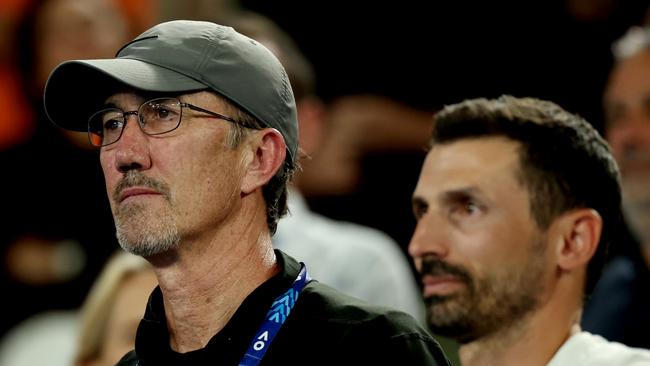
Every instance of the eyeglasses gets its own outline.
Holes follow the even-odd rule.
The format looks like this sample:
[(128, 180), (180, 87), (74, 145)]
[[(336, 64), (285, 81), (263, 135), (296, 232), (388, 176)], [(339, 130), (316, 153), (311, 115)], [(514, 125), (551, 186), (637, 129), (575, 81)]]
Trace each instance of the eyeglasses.
[(124, 111), (118, 108), (109, 108), (98, 111), (89, 118), (88, 125), (88, 133), (91, 144), (98, 147), (102, 147), (110, 145), (118, 141), (121, 137), (127, 122), (128, 115), (134, 115), (138, 117), (138, 123), (142, 131), (148, 135), (158, 135), (170, 132), (178, 128), (181, 122), (182, 116), (182, 108), (189, 108), (196, 111), (208, 114), (213, 117), (235, 123), (239, 123), (232, 118), (207, 110), (191, 104), (182, 102), (176, 98), (166, 97), (149, 100), (141, 105), (137, 111)]

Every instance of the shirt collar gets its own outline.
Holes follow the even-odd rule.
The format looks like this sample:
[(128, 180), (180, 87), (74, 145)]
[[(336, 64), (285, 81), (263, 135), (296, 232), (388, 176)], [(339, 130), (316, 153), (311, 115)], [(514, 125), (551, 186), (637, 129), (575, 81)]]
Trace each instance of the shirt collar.
[(300, 270), (300, 264), (294, 259), (279, 250), (275, 250), (280, 272), (265, 282), (249, 294), (223, 329), (212, 337), (205, 348), (181, 354), (173, 351), (169, 345), (169, 334), (167, 326), (161, 289), (157, 286), (150, 296), (144, 316), (139, 325), (136, 337), (136, 353), (145, 365), (172, 364), (235, 364), (240, 360), (264, 318), (275, 298), (291, 287)]

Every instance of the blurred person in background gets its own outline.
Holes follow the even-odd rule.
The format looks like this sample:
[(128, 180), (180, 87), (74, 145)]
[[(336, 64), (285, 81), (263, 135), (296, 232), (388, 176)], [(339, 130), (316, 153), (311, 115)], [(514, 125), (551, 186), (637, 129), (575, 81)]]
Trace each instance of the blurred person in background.
[(650, 348), (650, 280), (650, 26), (632, 28), (614, 44), (613, 49), (617, 62), (611, 72), (603, 100), (606, 121), (605, 126), (606, 136), (621, 169), (622, 178), (623, 206), (626, 220), (634, 236), (634, 241), (621, 237), (617, 245), (623, 247), (607, 266), (600, 281), (586, 307), (582, 323), (586, 330), (603, 336), (608, 339), (636, 347)]
[(154, 272), (147, 261), (139, 257), (120, 251), (110, 258), (96, 280), (81, 309), (65, 311), (45, 311), (31, 317), (14, 328), (0, 341), (0, 366), (30, 366), (37, 365), (60, 366), (114, 366), (124, 354), (133, 348), (137, 326), (142, 317), (149, 294), (157, 284)]
[(9, 294), (2, 306), (11, 316), (1, 317), (0, 334), (18, 322), (33, 314), (49, 309), (74, 309), (80, 306), (88, 290), (116, 244), (110, 211), (102, 188), (103, 180), (95, 151), (87, 148), (87, 137), (85, 133), (67, 132), (54, 128), (45, 117), (42, 104), (42, 93), (49, 71), (63, 60), (82, 57), (95, 58), (112, 56), (126, 39), (127, 25), (121, 14), (110, 0), (47, 0), (33, 2), (19, 28), (18, 39), (21, 81), (35, 118), (35, 132), (29, 140), (10, 149), (0, 152), (0, 164), (5, 172), (0, 187), (7, 194), (3, 200), (3, 207), (6, 213), (0, 233), (0, 253), (2, 257), (1, 286)]
[(134, 348), (136, 332), (138, 325), (141, 320), (150, 294), (157, 284), (156, 277), (152, 267), (145, 259), (119, 250), (108, 262), (93, 286), (81, 309), (79, 323), (79, 331), (77, 335), (77, 347), (74, 362), (74, 366), (113, 366), (128, 352)]

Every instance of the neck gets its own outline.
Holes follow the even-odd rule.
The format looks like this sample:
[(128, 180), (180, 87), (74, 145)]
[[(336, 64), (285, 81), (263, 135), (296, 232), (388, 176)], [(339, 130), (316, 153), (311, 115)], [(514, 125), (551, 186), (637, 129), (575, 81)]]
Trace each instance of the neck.
[(561, 296), (555, 294), (548, 298), (546, 303), (540, 305), (541, 307), (507, 328), (499, 329), (492, 333), (460, 347), (459, 352), (462, 365), (467, 366), (481, 366), (500, 365), (505, 366), (522, 364), (522, 360), (526, 360), (526, 365), (546, 365), (567, 339), (573, 334), (580, 331), (579, 322), (581, 312), (579, 301), (571, 301), (567, 299), (577, 299), (581, 297), (571, 297), (568, 293)]
[(223, 229), (201, 236), (184, 239), (173, 253), (167, 253), (155, 258), (149, 258), (155, 268), (164, 301), (165, 312), (170, 336), (170, 344), (173, 350), (183, 353), (205, 347), (211, 338), (225, 326), (247, 296), (263, 283), (279, 271), (266, 224), (265, 215), (261, 214), (241, 225), (232, 222)]

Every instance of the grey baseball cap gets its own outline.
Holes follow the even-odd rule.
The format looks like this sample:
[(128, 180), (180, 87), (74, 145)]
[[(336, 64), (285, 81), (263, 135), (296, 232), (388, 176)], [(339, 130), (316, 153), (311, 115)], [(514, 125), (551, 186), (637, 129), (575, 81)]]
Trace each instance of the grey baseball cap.
[(158, 24), (121, 48), (114, 59), (78, 60), (66, 61), (55, 68), (49, 76), (44, 93), (45, 111), (52, 122), (65, 129), (77, 131), (86, 131), (88, 118), (102, 107), (106, 98), (125, 86), (148, 92), (176, 93), (203, 90), (212, 90), (223, 96), (258, 119), (263, 125), (277, 129), (283, 135), (290, 158), (296, 160), (298, 144), (298, 128), (294, 96), (286, 72), (276, 57), (266, 48), (259, 43), (237, 32), (232, 28), (208, 22), (178, 20)]

